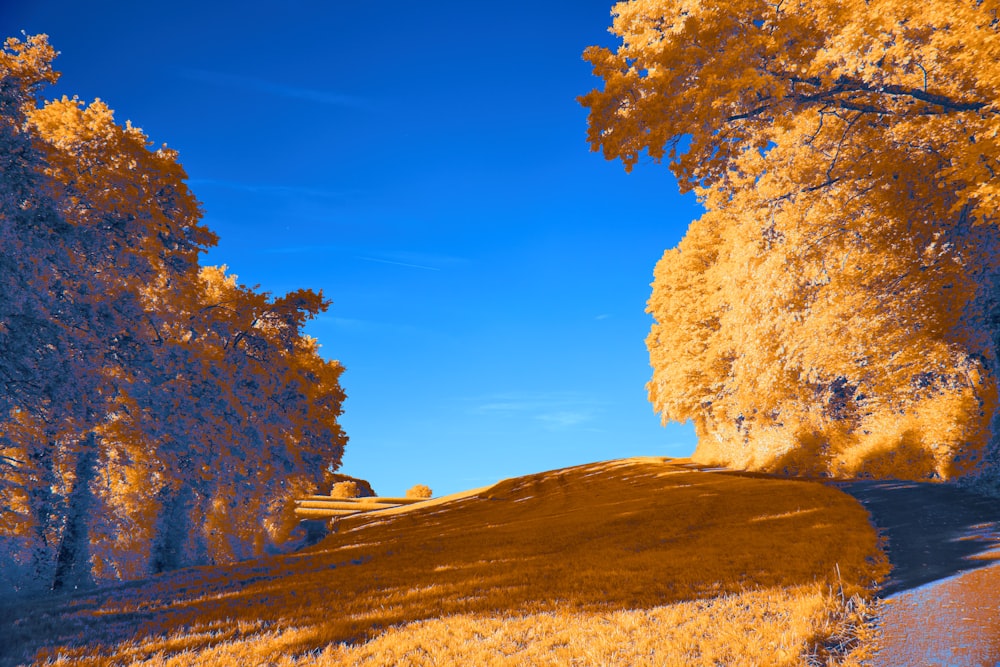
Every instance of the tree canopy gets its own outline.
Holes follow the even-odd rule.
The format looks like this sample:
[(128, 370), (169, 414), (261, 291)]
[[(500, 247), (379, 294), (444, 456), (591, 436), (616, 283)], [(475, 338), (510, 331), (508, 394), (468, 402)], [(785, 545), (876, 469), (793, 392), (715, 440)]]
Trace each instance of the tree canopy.
[(284, 543), (296, 524), (291, 499), (329, 485), (347, 440), (337, 421), (345, 397), (339, 383), (341, 364), (321, 358), (318, 343), (303, 332), (304, 324), (331, 305), (321, 293), (302, 289), (277, 297), (242, 284), (223, 267), (200, 267), (198, 258), (217, 238), (201, 221), (201, 206), (189, 189), (175, 150), (154, 147), (140, 128), (116, 123), (112, 110), (99, 100), (86, 104), (76, 98), (42, 101), (43, 89), (58, 78), (51, 66), (55, 53), (44, 35), (7, 40), (0, 52), (0, 414), (0, 589), (80, 587), (101, 579), (127, 579), (191, 564), (229, 561), (259, 555)]
[(663, 420), (694, 420), (699, 438), (696, 458), (742, 467), (827, 474), (938, 478), (980, 475), (998, 469), (997, 408), (998, 276), (1000, 272), (997, 205), (1000, 200), (1000, 3), (987, 1), (819, 0), (766, 2), (755, 0), (635, 0), (614, 5), (612, 32), (623, 40), (616, 50), (592, 47), (584, 53), (605, 85), (580, 98), (588, 110), (591, 147), (633, 169), (643, 154), (669, 165), (683, 191), (694, 191), (707, 211), (658, 263), (648, 308), (655, 320), (647, 340), (653, 372), (647, 391)]

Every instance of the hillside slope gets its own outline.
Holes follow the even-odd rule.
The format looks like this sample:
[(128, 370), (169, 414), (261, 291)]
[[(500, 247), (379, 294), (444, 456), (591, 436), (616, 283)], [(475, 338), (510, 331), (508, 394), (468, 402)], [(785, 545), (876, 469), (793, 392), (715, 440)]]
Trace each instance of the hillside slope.
[(855, 635), (866, 630), (846, 601), (883, 575), (886, 567), (865, 510), (846, 494), (818, 483), (699, 471), (683, 460), (628, 459), (553, 471), (505, 481), (449, 501), (416, 505), (389, 515), (343, 519), (337, 532), (305, 552), (225, 567), (189, 569), (141, 582), (4, 610), (5, 663), (56, 658), (55, 664), (432, 664), (805, 664), (808, 654), (821, 661), (838, 659), (859, 645)]

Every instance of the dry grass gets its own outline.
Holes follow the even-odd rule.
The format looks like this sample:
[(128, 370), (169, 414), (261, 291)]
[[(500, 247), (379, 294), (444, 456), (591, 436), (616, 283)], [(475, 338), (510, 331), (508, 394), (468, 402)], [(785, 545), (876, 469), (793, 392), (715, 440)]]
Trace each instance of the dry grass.
[(645, 458), (591, 465), (509, 480), (465, 497), (342, 519), (340, 531), (306, 553), (226, 567), (190, 570), (47, 607), (41, 604), (20, 620), (19, 631), (30, 654), (59, 665), (400, 664), (802, 664), (858, 660), (870, 644), (861, 597), (886, 568), (864, 510), (846, 494), (816, 483), (694, 471), (676, 462)]
[(140, 664), (150, 667), (180, 667), (191, 664), (216, 665), (258, 664), (266, 645), (270, 663), (280, 667), (363, 665), (374, 667), (390, 665), (624, 665), (636, 666), (745, 665), (789, 666), (808, 664), (835, 664), (858, 667), (872, 654), (870, 617), (856, 610), (843, 611), (829, 593), (814, 585), (800, 588), (753, 591), (656, 607), (649, 610), (628, 610), (597, 613), (555, 611), (516, 615), (456, 615), (392, 627), (368, 642), (357, 644), (331, 644), (321, 651), (282, 653), (282, 647), (292, 649), (311, 639), (311, 632), (301, 629), (262, 633), (246, 638), (223, 642), (204, 651), (165, 655), (166, 644), (154, 647), (158, 651)]

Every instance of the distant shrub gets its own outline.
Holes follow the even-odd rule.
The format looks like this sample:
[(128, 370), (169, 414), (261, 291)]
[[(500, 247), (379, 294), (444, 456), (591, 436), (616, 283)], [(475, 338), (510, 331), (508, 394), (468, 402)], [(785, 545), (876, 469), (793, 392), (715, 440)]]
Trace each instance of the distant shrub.
[(326, 477), (326, 483), (332, 486), (341, 482), (353, 482), (357, 485), (359, 492), (357, 497), (374, 497), (378, 495), (369, 482), (363, 479), (338, 473), (329, 473)]
[(334, 484), (331, 489), (330, 494), (330, 498), (345, 499), (349, 499), (361, 497), (361, 491), (357, 483), (353, 481), (342, 481)]
[(405, 494), (407, 498), (431, 498), (433, 494), (431, 489), (427, 486), (422, 484), (418, 484), (407, 490)]

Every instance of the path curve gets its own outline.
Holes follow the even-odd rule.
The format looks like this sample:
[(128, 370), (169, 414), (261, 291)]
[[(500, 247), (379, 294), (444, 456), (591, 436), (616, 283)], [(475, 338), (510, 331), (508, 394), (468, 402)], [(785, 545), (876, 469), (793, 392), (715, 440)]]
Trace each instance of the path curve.
[(947, 484), (892, 481), (857, 481), (836, 483), (837, 487), (857, 498), (870, 513), (878, 532), (884, 537), (892, 571), (881, 592), (883, 602), (881, 650), (872, 664), (876, 667), (904, 667), (908, 665), (939, 665), (953, 667), (1000, 665), (1000, 500)]

